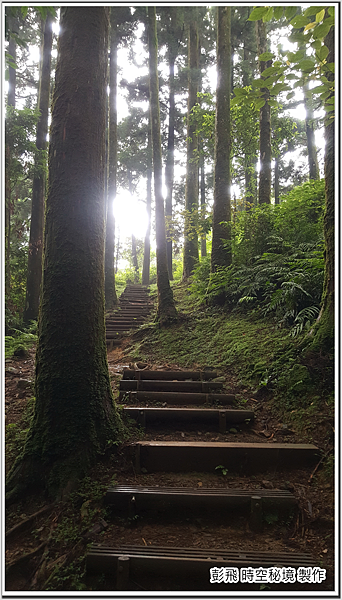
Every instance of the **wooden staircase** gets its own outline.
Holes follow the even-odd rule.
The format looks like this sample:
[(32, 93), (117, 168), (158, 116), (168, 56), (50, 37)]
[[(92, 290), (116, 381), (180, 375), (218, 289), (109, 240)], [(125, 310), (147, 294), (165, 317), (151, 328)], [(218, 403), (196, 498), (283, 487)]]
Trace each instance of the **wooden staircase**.
[[(120, 400), (125, 403), (123, 413), (151, 432), (151, 440), (134, 442), (127, 447), (136, 474), (162, 472), (214, 472), (219, 465), (235, 473), (253, 475), (263, 472), (311, 467), (319, 461), (319, 450), (311, 444), (231, 442), (183, 441), (161, 441), (153, 439), (153, 432), (157, 427), (169, 428), (171, 432), (181, 425), (182, 429), (203, 424), (212, 431), (225, 432), (227, 427), (242, 422), (246, 428), (254, 419), (254, 411), (235, 408), (235, 395), (224, 393), (222, 381), (217, 381), (217, 373), (213, 371), (155, 371), (126, 369), (120, 383)], [(132, 590), (133, 581), (144, 581), (145, 586), (157, 576), (161, 578), (160, 587), (144, 588), (165, 590), (218, 590), (227, 592), (232, 589), (260, 589), (260, 585), (243, 587), (242, 579), (233, 582), (221, 581), (221, 586), (214, 586), (208, 575), (215, 577), (218, 572), (227, 574), (230, 569), (242, 576), (242, 569), (276, 568), (281, 569), (292, 569), (292, 575), (300, 567), (313, 567), (314, 563), (308, 554), (292, 552), (236, 551), (230, 547), (227, 538), (227, 549), (206, 549), (135, 545), (108, 546), (93, 546), (87, 556), (87, 572), (109, 574), (115, 590)], [(108, 489), (105, 500), (113, 509), (115, 515), (122, 514), (131, 519), (138, 515), (152, 514), (158, 529), (158, 517), (166, 513), (170, 519), (174, 515), (213, 514), (234, 515), (238, 510), (244, 514), (251, 531), (262, 532), (264, 513), (271, 508), (281, 511), (290, 511), (297, 504), (294, 496), (287, 490), (274, 489), (204, 488), (143, 486), (145, 485), (118, 485)], [(288, 584), (275, 588), (288, 590), (292, 587)], [(184, 581), (184, 587), (179, 587), (180, 581)], [(163, 406), (155, 406), (162, 401)]]
[(114, 346), (121, 344), (122, 336), (130, 330), (135, 328), (142, 324), (146, 319), (150, 311), (151, 306), (149, 301), (149, 297), (147, 288), (139, 285), (128, 285), (120, 296), (118, 308), (111, 313), (106, 315), (106, 339), (107, 347), (110, 351)]

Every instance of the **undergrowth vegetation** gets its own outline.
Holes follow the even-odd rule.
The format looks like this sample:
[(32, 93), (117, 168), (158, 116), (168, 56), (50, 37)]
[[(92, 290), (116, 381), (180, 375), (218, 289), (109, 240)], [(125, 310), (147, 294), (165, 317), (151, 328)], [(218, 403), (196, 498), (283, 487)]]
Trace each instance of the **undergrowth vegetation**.
[(195, 270), (190, 288), (193, 295), (200, 303), (225, 304), (231, 309), (272, 317), (277, 326), (290, 326), (292, 335), (297, 335), (303, 331), (309, 330), (319, 313), (324, 274), (323, 212), (324, 202), (324, 181), (311, 181), (293, 189), (279, 206), (263, 205), (238, 214), (232, 233), (232, 265), (220, 269), (214, 274), (210, 274), (210, 257), (203, 259)]

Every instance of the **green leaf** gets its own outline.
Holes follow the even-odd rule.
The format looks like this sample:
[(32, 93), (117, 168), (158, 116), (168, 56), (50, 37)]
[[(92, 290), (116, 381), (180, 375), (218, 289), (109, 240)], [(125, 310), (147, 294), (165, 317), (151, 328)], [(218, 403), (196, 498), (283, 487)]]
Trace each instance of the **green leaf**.
[(284, 7), (282, 6), (277, 6), (275, 7), (274, 8), (274, 17), (277, 21), (278, 20), (282, 17), (284, 11)]
[(265, 105), (265, 100), (263, 99), (262, 99), (255, 101), (255, 103), (254, 104), (256, 109), (259, 110)]
[(263, 77), (267, 77), (276, 73), (278, 73), (278, 68), (274, 66), (272, 66), (267, 68), (262, 72)]
[(316, 66), (314, 61), (313, 61), (309, 59), (304, 59), (300, 61), (298, 65), (302, 72), (310, 72), (314, 70)]
[(326, 112), (330, 112), (334, 111), (334, 106), (325, 106), (324, 109)]
[(312, 29), (316, 27), (317, 23), (315, 22), (311, 22), (309, 23), (305, 26), (304, 31), (305, 32)]
[(289, 89), (287, 85), (283, 83), (278, 83), (274, 85), (274, 86), (270, 91), (271, 95), (277, 95), (282, 91), (286, 91), (284, 90)]
[(257, 79), (252, 82), (252, 86), (258, 88), (264, 87), (264, 80), (262, 79)]
[(291, 93), (287, 94), (286, 99), (288, 100), (292, 99), (295, 95), (295, 92), (291, 91), (293, 92), (289, 92)]
[(316, 40), (314, 41), (310, 44), (313, 49), (317, 50), (321, 48), (322, 44), (320, 40)]
[(259, 60), (263, 62), (266, 62), (274, 58), (275, 57), (274, 53), (268, 52), (262, 53), (264, 54), (259, 55)]
[(327, 57), (329, 53), (329, 49), (325, 46), (321, 46), (321, 47), (318, 51), (317, 49), (316, 55), (320, 61), (324, 61)]
[(333, 17), (334, 19), (335, 15), (335, 8), (334, 6), (330, 6), (328, 9), (328, 11), (329, 15)]
[(310, 6), (305, 10), (304, 15), (305, 17), (314, 16), (320, 12), (326, 7), (318, 6)]
[(276, 108), (278, 107), (279, 103), (275, 99), (272, 99), (268, 100), (268, 102), (269, 106)]
[(297, 28), (301, 28), (306, 26), (308, 22), (308, 19), (302, 15), (298, 15), (293, 19), (292, 19), (290, 23), (292, 27)]
[(248, 93), (246, 89), (242, 88), (234, 88), (234, 92), (236, 96), (246, 96)]
[(248, 19), (248, 21), (256, 21), (262, 19), (264, 15), (268, 12), (268, 7), (258, 7), (254, 8), (251, 14)]
[(26, 6), (22, 6), (21, 9), (22, 18), (25, 19), (26, 16), (28, 11), (28, 7)]
[(285, 16), (288, 20), (292, 19), (295, 14), (296, 14), (298, 6), (289, 6), (285, 8)]
[(269, 7), (267, 12), (263, 17), (263, 21), (266, 22), (270, 21), (272, 19), (273, 15), (273, 7)]
[(291, 62), (297, 62), (304, 58), (305, 54), (305, 51), (303, 50), (298, 50), (297, 52), (291, 53), (293, 52), (288, 52), (287, 55), (288, 60)]
[(325, 9), (324, 7), (321, 11), (316, 14), (316, 18), (315, 19), (317, 23), (323, 21), (325, 14)]
[(331, 25), (326, 21), (314, 29), (313, 34), (314, 39), (324, 39), (329, 32), (331, 27)]

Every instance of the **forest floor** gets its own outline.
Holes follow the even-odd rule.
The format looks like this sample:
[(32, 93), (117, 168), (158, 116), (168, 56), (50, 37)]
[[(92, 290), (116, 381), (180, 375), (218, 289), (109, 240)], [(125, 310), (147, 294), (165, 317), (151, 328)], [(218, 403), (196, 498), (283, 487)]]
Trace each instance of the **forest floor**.
[[(6, 513), (6, 591), (109, 591), (107, 581), (85, 575), (85, 553), (89, 542), (125, 544), (205, 548), (225, 548), (228, 540), (230, 547), (247, 550), (300, 551), (310, 554), (326, 572), (326, 579), (318, 586), (301, 585), (298, 589), (325, 592), (334, 590), (334, 478), (332, 457), (333, 443), (333, 420), (332, 407), (323, 388), (314, 392), (312, 402), (307, 396), (304, 409), (298, 397), (297, 406), (287, 398), (284, 409), (280, 409), (269, 386), (256, 386), (254, 379), (243, 376), (243, 361), (237, 350), (229, 365), (218, 359), (201, 337), (215, 320), (215, 334), (225, 335), (220, 323), (229, 323), (229, 316), (215, 310), (199, 317), (179, 294), (180, 323), (167, 332), (159, 331), (152, 322), (124, 339), (121, 346), (108, 353), (109, 369), (115, 396), (124, 367), (134, 364), (156, 370), (214, 367), (225, 380), (225, 392), (236, 394), (240, 408), (254, 409), (256, 416), (254, 423), (223, 434), (200, 429), (171, 431), (159, 428), (151, 433), (127, 423), (127, 436), (117, 450), (98, 465), (69, 499), (52, 505), (42, 496), (30, 496), (8, 507)], [(216, 473), (161, 473), (136, 475), (128, 457), (127, 446), (138, 439), (197, 441), (246, 441), (257, 442), (269, 440), (296, 443), (315, 443), (325, 458), (317, 469), (267, 473), (255, 476), (237, 476), (219, 469)], [(270, 488), (291, 490), (298, 501), (299, 508), (291, 517), (284, 520), (275, 514), (267, 514), (263, 532), (258, 534), (250, 531), (245, 517), (239, 515), (232, 523), (231, 516), (204, 514), (162, 516), (146, 515), (141, 520), (130, 519), (123, 515), (113, 515), (103, 501), (105, 488), (117, 484), (129, 484), (206, 488), (221, 488), (238, 487), (245, 489)], [(33, 409), (32, 388), (35, 348), (25, 356), (6, 359), (5, 415), (6, 419), (6, 470), (10, 467), (23, 446)], [(260, 333), (250, 332), (257, 346), (265, 342), (265, 321), (255, 321)], [(248, 334), (248, 320), (235, 317), (235, 322)], [(273, 348), (273, 355), (279, 356), (280, 333), (274, 330), (274, 338), (278, 336), (277, 349)], [(254, 363), (266, 361), (262, 348)], [(177, 338), (183, 341), (183, 352), (177, 345)], [(140, 581), (134, 590), (145, 591)], [(189, 334), (190, 340), (185, 337), (184, 327)], [(201, 333), (196, 330), (200, 321)], [(288, 350), (287, 338), (284, 346)]]

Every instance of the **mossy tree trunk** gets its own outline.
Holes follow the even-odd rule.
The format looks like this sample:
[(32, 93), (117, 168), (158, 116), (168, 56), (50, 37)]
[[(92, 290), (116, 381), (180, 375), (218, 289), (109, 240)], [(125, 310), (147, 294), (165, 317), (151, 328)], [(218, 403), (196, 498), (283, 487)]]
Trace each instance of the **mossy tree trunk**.
[(156, 9), (152, 6), (148, 6), (148, 33), (149, 55), (149, 71), (150, 105), (152, 136), (153, 163), (154, 179), (155, 206), (156, 222), (156, 247), (157, 269), (158, 305), (158, 318), (161, 325), (166, 325), (177, 319), (177, 314), (169, 279), (167, 263), (166, 240), (164, 205), (162, 190), (162, 160), (160, 126), (159, 97), (158, 74), (158, 49), (156, 25)]
[(217, 71), (218, 75), (217, 86), (215, 133), (215, 158), (214, 191), (213, 227), (212, 238), (211, 271), (215, 272), (218, 268), (230, 265), (232, 260), (231, 248), (229, 242), (231, 238), (230, 223), (231, 219), (230, 190), (231, 183), (230, 174), (231, 145), (230, 138), (230, 105), (231, 83), (231, 7), (221, 5), (217, 10)]
[(198, 101), (197, 95), (199, 87), (199, 60), (198, 47), (199, 43), (198, 28), (198, 7), (193, 7), (188, 10), (191, 11), (190, 16), (188, 47), (188, 98), (187, 121), (187, 163), (185, 195), (185, 213), (184, 238), (183, 278), (186, 279), (190, 277), (199, 259), (197, 226), (198, 216), (198, 166), (197, 162), (198, 138), (196, 132), (196, 126), (191, 118), (191, 112), (193, 108)]
[[(260, 108), (260, 114), (259, 118), (260, 124), (260, 156), (259, 191), (258, 198), (260, 204), (270, 204), (271, 200), (271, 183), (272, 179), (271, 166), (271, 109), (268, 102), (269, 98), (269, 92), (267, 88), (262, 88), (263, 96), (265, 102), (264, 106)], [(256, 22), (256, 27), (258, 54), (261, 55), (267, 51), (266, 25), (261, 19)], [(272, 60), (268, 61), (259, 61), (259, 68), (261, 77), (264, 70), (272, 65)]]
[[(325, 157), (324, 161), (325, 179), (325, 203), (324, 226), (325, 250), (325, 275), (324, 280), (321, 310), (314, 329), (314, 336), (310, 349), (315, 351), (332, 352), (334, 347), (334, 324), (335, 314), (334, 291), (335, 287), (334, 282), (335, 253), (334, 246), (335, 229), (334, 224), (335, 190), (334, 186), (335, 178), (335, 120), (332, 112), (327, 112), (325, 119)], [(334, 63), (334, 29), (332, 26), (325, 40), (325, 46), (329, 49), (329, 53), (327, 57), (327, 63)], [(327, 76), (331, 82), (334, 78), (334, 74), (329, 72)]]
[(115, 229), (114, 206), (116, 195), (117, 163), (117, 13), (117, 8), (112, 5), (110, 13), (110, 58), (109, 69), (110, 73), (109, 80), (110, 87), (109, 98), (108, 150), (108, 167), (107, 200), (106, 232), (105, 251), (105, 304), (107, 310), (111, 310), (117, 305), (118, 301), (115, 286), (115, 272), (114, 267), (115, 245)]
[(43, 282), (39, 324), (39, 334), (36, 361), (36, 396), (35, 413), (22, 456), (17, 460), (8, 476), (8, 498), (13, 499), (24, 490), (44, 488), (53, 496), (57, 497), (71, 489), (108, 446), (108, 441), (117, 439), (120, 426), (120, 420), (114, 407), (106, 354), (104, 312), (104, 245), (105, 201), (104, 197), (107, 64), (108, 46), (108, 7), (62, 6), (60, 24), (62, 34), (59, 39), (49, 152), (49, 182), (46, 206)]
[(142, 274), (142, 285), (148, 286), (150, 281), (150, 243), (151, 221), (152, 188), (152, 144), (151, 123), (151, 119), (149, 119), (148, 135), (147, 158), (147, 167), (146, 202), (146, 209), (148, 222), (145, 235), (144, 246), (144, 252)]
[(40, 114), (37, 126), (36, 140), (37, 154), (35, 164), (36, 168), (32, 186), (32, 204), (28, 258), (25, 308), (23, 318), (25, 323), (38, 318), (41, 287), (42, 270), (44, 214), (45, 188), (46, 180), (45, 172), (46, 166), (45, 152), (47, 147), (48, 117), (50, 93), (51, 60), (52, 38), (52, 29), (53, 17), (49, 12), (43, 25), (43, 38), (41, 58), (40, 80), (38, 106)]

